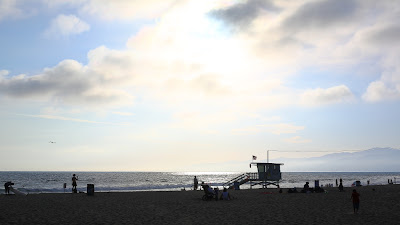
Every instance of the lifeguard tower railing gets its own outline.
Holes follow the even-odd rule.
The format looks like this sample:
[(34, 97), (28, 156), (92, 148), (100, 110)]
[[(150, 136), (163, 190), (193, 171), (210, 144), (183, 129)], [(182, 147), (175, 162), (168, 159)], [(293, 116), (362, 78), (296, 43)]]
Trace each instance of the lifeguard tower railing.
[(280, 166), (284, 164), (278, 163), (251, 163), (257, 166), (258, 172), (250, 172), (244, 173), (222, 184), (225, 187), (232, 188), (236, 185), (240, 185), (250, 182), (250, 188), (256, 185), (260, 185), (264, 188), (267, 188), (268, 185), (276, 185), (279, 189), (279, 182), (281, 178)]

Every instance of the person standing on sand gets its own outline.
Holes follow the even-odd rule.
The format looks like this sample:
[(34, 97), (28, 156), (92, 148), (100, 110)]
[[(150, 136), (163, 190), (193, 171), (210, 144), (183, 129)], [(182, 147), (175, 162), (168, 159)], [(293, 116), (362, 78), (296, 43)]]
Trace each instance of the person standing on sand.
[(339, 191), (342, 192), (343, 192), (344, 188), (343, 190), (343, 186), (342, 182), (340, 182), (339, 187)]
[(359, 207), (360, 200), (359, 197), (360, 196), (359, 193), (358, 194), (355, 188), (352, 193), (351, 197), (353, 204), (354, 215), (355, 214), (357, 214)]
[(303, 189), (306, 194), (309, 190), (309, 182), (305, 182), (307, 183), (305, 184)]
[(72, 181), (72, 187), (73, 185), (72, 189), (73, 193), (77, 193), (77, 182), (76, 182), (78, 179), (75, 174), (73, 174)]
[(194, 190), (197, 190), (198, 188), (198, 181), (196, 176), (194, 176)]

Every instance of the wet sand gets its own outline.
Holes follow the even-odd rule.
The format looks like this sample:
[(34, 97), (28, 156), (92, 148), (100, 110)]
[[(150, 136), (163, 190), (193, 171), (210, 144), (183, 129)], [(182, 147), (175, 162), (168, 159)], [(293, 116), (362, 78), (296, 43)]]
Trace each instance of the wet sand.
[(283, 189), (283, 193), (278, 193), (277, 189), (230, 190), (231, 195), (236, 198), (230, 201), (202, 201), (203, 191), (157, 192), (95, 193), (93, 197), (85, 194), (31, 194), (26, 196), (0, 195), (0, 224), (183, 224), (187, 225), (194, 224), (212, 225), (231, 224), (400, 224), (400, 185), (385, 185), (383, 186), (365, 186), (356, 188), (360, 195), (360, 209), (358, 214), (354, 215), (350, 197), (353, 188), (345, 187), (345, 192), (339, 192), (337, 188), (327, 188), (328, 193), (287, 193), (287, 189)]

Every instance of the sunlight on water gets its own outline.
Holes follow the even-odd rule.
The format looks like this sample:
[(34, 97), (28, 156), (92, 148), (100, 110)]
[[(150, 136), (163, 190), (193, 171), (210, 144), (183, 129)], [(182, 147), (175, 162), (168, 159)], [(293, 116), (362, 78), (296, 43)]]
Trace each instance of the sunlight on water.
[(228, 175), (237, 174), (241, 172), (177, 172), (172, 174), (181, 175), (189, 175), (193, 176), (208, 175)]

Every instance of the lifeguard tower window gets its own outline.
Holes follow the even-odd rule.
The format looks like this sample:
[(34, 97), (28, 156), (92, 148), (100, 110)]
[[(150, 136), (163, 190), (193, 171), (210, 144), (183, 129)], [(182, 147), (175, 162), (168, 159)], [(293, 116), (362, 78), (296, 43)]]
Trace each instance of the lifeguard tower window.
[(259, 176), (259, 180), (280, 181), (279, 180), (281, 179), (280, 164), (266, 163), (257, 163), (257, 167)]

